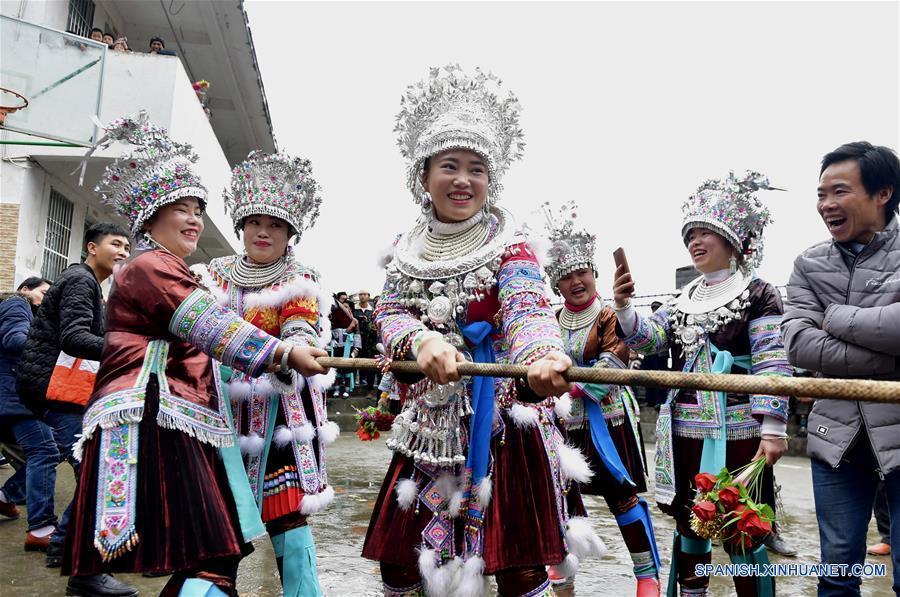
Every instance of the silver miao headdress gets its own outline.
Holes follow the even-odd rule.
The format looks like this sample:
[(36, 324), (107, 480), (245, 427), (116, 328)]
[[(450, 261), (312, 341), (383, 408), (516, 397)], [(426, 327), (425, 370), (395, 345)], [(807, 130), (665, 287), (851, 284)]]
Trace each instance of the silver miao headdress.
[(135, 117), (125, 117), (112, 122), (106, 129), (106, 135), (92, 148), (87, 157), (99, 147), (106, 147), (114, 141), (131, 144), (131, 149), (106, 168), (95, 190), (100, 194), (102, 201), (115, 207), (117, 212), (128, 219), (132, 234), (136, 237), (141, 233), (144, 225), (160, 207), (186, 197), (196, 197), (205, 210), (207, 191), (192, 168), (198, 159), (190, 145), (176, 142), (169, 138), (166, 130), (151, 124), (147, 113), (143, 110)]
[(485, 159), (490, 180), (487, 201), (492, 204), (498, 199), (502, 186), (500, 181), (511, 163), (521, 158), (524, 147), (523, 134), (519, 124), (520, 106), (516, 97), (509, 91), (504, 92), (500, 78), (476, 68), (474, 73), (467, 73), (457, 65), (448, 65), (441, 68), (432, 68), (428, 78), (408, 87), (401, 101), (401, 111), (396, 118), (395, 132), (399, 134), (398, 143), (408, 168), (408, 186), (416, 200), (421, 200), (424, 190), (420, 184), (425, 160), (443, 151), (451, 149), (466, 149), (476, 152)]
[(236, 233), (240, 232), (244, 219), (252, 215), (270, 215), (286, 221), (297, 235), (313, 226), (318, 216), (321, 202), (318, 184), (312, 176), (312, 166), (309, 160), (291, 157), (283, 153), (269, 154), (253, 150), (244, 161), (233, 168), (230, 186), (224, 192), (225, 207), (232, 219)]
[(572, 201), (563, 204), (555, 217), (551, 212), (548, 202), (541, 206), (546, 218), (546, 228), (551, 244), (548, 253), (548, 257), (544, 267), (554, 292), (558, 293), (557, 284), (561, 278), (574, 271), (585, 268), (595, 269), (594, 261), (596, 237), (582, 229), (577, 229), (575, 225), (578, 207), (576, 202)]
[(752, 269), (756, 268), (762, 260), (764, 228), (771, 222), (770, 211), (756, 196), (758, 190), (785, 190), (771, 186), (767, 177), (757, 172), (748, 171), (741, 177), (735, 176), (734, 172), (730, 172), (727, 178), (706, 180), (698, 189), (682, 206), (683, 216), (682, 237), (687, 245), (687, 233), (693, 228), (706, 228), (721, 235), (744, 256), (745, 267)]

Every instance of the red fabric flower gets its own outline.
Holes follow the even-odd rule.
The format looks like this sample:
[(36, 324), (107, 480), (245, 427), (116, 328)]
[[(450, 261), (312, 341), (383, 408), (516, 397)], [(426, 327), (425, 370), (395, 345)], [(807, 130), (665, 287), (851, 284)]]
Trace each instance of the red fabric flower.
[(740, 518), (736, 524), (737, 530), (743, 532), (752, 537), (762, 537), (772, 532), (770, 523), (761, 519), (755, 510), (745, 509), (741, 514)]
[(696, 488), (705, 494), (713, 489), (717, 481), (717, 477), (709, 473), (700, 473), (695, 476)]
[(717, 514), (717, 509), (715, 504), (706, 500), (702, 500), (692, 507), (692, 511), (698, 520), (705, 522), (713, 520)]
[(720, 489), (718, 495), (720, 504), (722, 505), (726, 512), (734, 510), (739, 505), (740, 495), (739, 490), (733, 486), (727, 486)]

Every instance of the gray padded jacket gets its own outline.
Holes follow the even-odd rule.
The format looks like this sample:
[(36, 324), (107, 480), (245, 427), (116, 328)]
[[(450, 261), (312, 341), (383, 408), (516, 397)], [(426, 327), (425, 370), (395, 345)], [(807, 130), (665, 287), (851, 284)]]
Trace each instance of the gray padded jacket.
[[(821, 376), (895, 380), (900, 379), (900, 243), (896, 217), (856, 256), (831, 240), (815, 245), (796, 258), (787, 291), (788, 296), (782, 327), (784, 342), (790, 363), (796, 367), (818, 372)], [(885, 475), (900, 468), (900, 405), (820, 399), (816, 401), (808, 420), (808, 454), (836, 468), (862, 429), (867, 434), (875, 452), (881, 474)]]

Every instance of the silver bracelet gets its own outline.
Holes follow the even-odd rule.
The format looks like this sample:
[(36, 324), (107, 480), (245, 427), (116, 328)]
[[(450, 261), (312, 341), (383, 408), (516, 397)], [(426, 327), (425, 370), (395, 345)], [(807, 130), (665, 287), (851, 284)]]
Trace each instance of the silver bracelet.
[(613, 303), (613, 307), (612, 307), (615, 312), (618, 312), (623, 311), (628, 309), (632, 307), (632, 302), (630, 298), (629, 298), (626, 303), (622, 306), (621, 307)]
[(282, 355), (280, 363), (280, 372), (286, 374), (290, 373), (292, 371), (288, 366), (288, 359), (290, 354), (294, 347), (294, 344), (289, 342), (285, 342), (286, 347)]

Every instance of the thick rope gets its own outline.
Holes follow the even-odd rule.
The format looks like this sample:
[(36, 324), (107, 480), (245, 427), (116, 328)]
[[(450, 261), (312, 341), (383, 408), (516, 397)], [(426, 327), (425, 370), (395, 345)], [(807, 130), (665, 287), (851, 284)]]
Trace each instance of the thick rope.
[[(625, 369), (571, 367), (563, 374), (568, 381), (619, 385), (642, 386), (658, 388), (678, 388), (709, 391), (721, 391), (738, 394), (752, 394), (782, 396), (794, 396), (891, 403), (900, 403), (900, 382), (847, 379), (815, 378), (800, 378), (765, 375), (744, 375), (631, 370)], [(459, 373), (464, 376), (480, 375), (498, 377), (526, 378), (528, 367), (523, 365), (468, 363), (457, 364)], [(382, 369), (374, 359), (320, 357), (316, 360), (324, 367), (343, 369)], [(416, 361), (391, 361), (389, 369), (393, 372), (422, 374)]]

